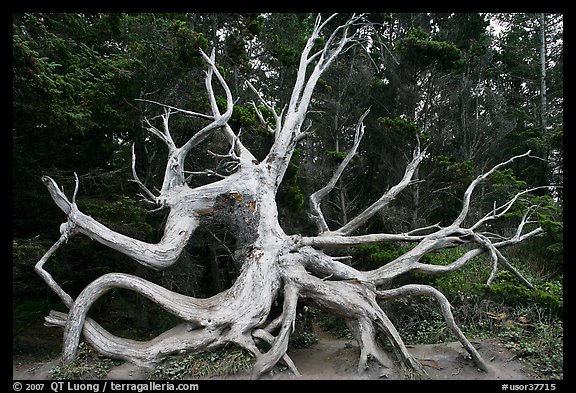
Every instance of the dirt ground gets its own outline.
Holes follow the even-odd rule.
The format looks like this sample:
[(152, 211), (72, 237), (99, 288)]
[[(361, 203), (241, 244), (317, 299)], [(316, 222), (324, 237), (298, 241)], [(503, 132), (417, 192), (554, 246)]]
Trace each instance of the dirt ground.
[[(490, 372), (480, 371), (469, 358), (467, 353), (459, 342), (409, 346), (408, 350), (423, 365), (431, 380), (534, 380), (538, 379), (530, 366), (496, 340), (476, 340), (471, 339), (477, 350), (490, 365)], [(263, 376), (262, 380), (402, 380), (406, 378), (391, 354), (386, 368), (375, 363), (359, 374), (357, 369), (359, 350), (355, 342), (336, 338), (326, 334), (321, 334), (318, 342), (307, 348), (289, 350), (289, 354), (302, 376), (296, 377), (290, 370), (277, 368), (274, 372)], [(24, 357), (13, 358), (13, 380), (51, 380), (50, 371), (57, 361), (27, 361)], [(111, 380), (142, 380), (147, 379), (146, 371), (130, 364), (124, 363), (111, 369), (105, 378)], [(242, 373), (231, 376), (211, 379), (242, 380), (251, 379), (248, 373)]]

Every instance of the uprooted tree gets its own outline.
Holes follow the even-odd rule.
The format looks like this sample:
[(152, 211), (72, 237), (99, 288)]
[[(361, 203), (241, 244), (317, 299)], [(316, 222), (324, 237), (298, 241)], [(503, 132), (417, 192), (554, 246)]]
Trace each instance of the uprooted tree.
[[(419, 362), (410, 354), (396, 328), (378, 302), (399, 297), (430, 296), (437, 300), (448, 327), (481, 369), (488, 370), (488, 365), (458, 327), (452, 313), (450, 304), (442, 293), (429, 285), (411, 284), (389, 288), (394, 279), (406, 273), (442, 274), (457, 270), (482, 254), (488, 254), (493, 265), (488, 285), (499, 267), (508, 269), (527, 285), (532, 286), (507, 260), (500, 249), (544, 232), (529, 219), (533, 208), (528, 208), (514, 235), (506, 238), (487, 232), (486, 224), (505, 215), (522, 196), (532, 191), (526, 190), (497, 205), (474, 223), (465, 226), (475, 188), (497, 170), (517, 159), (529, 156), (529, 152), (502, 162), (473, 180), (463, 195), (463, 204), (454, 221), (449, 226), (431, 225), (400, 234), (379, 233), (359, 234), (358, 230), (405, 189), (417, 181), (413, 176), (427, 152), (417, 143), (400, 181), (354, 218), (338, 229), (330, 229), (322, 210), (322, 202), (333, 189), (357, 150), (363, 136), (366, 111), (357, 122), (353, 146), (337, 168), (328, 184), (310, 196), (310, 219), (317, 225), (317, 236), (287, 235), (279, 223), (276, 195), (298, 142), (306, 136), (303, 125), (316, 83), (336, 57), (358, 41), (360, 17), (356, 16), (327, 35), (323, 34), (328, 21), (318, 18), (301, 56), (296, 80), (288, 107), (279, 113), (248, 83), (254, 94), (273, 117), (273, 127), (258, 110), (260, 118), (274, 136), (274, 141), (265, 158), (259, 162), (228, 123), (235, 104), (231, 92), (216, 66), (214, 55), (201, 54), (208, 65), (205, 82), (212, 114), (202, 114), (155, 102), (164, 111), (159, 117), (144, 121), (144, 127), (167, 146), (168, 154), (162, 187), (154, 193), (138, 179), (133, 153), (133, 179), (156, 208), (169, 211), (159, 243), (150, 244), (114, 231), (79, 210), (76, 201), (78, 185), (70, 199), (47, 175), (42, 179), (54, 201), (68, 218), (60, 227), (61, 236), (36, 265), (36, 270), (70, 310), (67, 314), (53, 311), (45, 318), (49, 325), (64, 327), (62, 363), (74, 361), (81, 336), (97, 351), (106, 356), (150, 367), (172, 354), (212, 350), (231, 342), (254, 354), (253, 378), (258, 378), (283, 361), (295, 375), (300, 375), (287, 353), (300, 299), (343, 319), (353, 334), (360, 348), (358, 371), (362, 371), (371, 359), (386, 365), (387, 355), (378, 343), (377, 335), (383, 333), (392, 345), (396, 358), (407, 371), (420, 375), (426, 374)], [(121, 253), (148, 268), (161, 270), (175, 264), (195, 231), (214, 220), (224, 223), (235, 238), (234, 259), (241, 264), (240, 274), (230, 288), (208, 298), (196, 298), (179, 294), (137, 276), (121, 273), (105, 274), (88, 284), (74, 300), (44, 268), (45, 261), (74, 235), (82, 234)], [(146, 297), (183, 322), (149, 341), (136, 341), (112, 335), (87, 314), (91, 306), (108, 291), (115, 288), (127, 289)], [(229, 152), (223, 156), (233, 165), (233, 170), (210, 183), (191, 188), (184, 160), (203, 141), (216, 134), (224, 136), (229, 145)], [(393, 261), (373, 270), (361, 271), (345, 263), (334, 251), (377, 242), (410, 242), (415, 246)], [(179, 147), (175, 144), (170, 131), (170, 117), (173, 113), (202, 119), (207, 124)], [(442, 266), (424, 263), (421, 258), (431, 252), (465, 245), (470, 249), (460, 257)], [(221, 110), (215, 97), (214, 77), (226, 97), (226, 109)], [(282, 306), (279, 316), (270, 312), (277, 300)], [(321, 37), (323, 44), (319, 49), (316, 45)]]

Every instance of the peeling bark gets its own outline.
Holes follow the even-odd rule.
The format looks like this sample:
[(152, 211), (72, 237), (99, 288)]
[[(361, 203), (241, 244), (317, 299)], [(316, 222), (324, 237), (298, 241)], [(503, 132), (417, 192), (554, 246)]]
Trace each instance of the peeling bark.
[[(316, 82), (335, 58), (358, 39), (354, 28), (362, 16), (355, 16), (324, 38), (324, 46), (312, 54), (316, 40), (320, 38), (327, 23), (319, 18), (302, 54), (294, 90), (286, 113), (275, 115), (275, 140), (265, 160), (257, 162), (228, 124), (234, 102), (226, 83), (216, 68), (214, 56), (203, 55), (208, 65), (206, 83), (212, 114), (201, 114), (158, 103), (164, 110), (159, 128), (147, 120), (143, 126), (167, 145), (169, 153), (161, 189), (156, 195), (140, 182), (133, 164), (133, 177), (151, 203), (169, 211), (161, 240), (153, 245), (113, 231), (79, 210), (75, 202), (78, 184), (71, 201), (49, 177), (42, 178), (50, 195), (68, 218), (61, 228), (61, 237), (36, 265), (36, 271), (69, 309), (68, 314), (53, 312), (45, 318), (47, 324), (64, 328), (62, 361), (67, 364), (75, 358), (79, 342), (82, 337), (103, 355), (150, 367), (172, 354), (205, 351), (233, 343), (250, 351), (256, 359), (252, 376), (258, 378), (283, 361), (295, 375), (300, 373), (287, 354), (290, 336), (293, 330), (298, 302), (304, 298), (312, 304), (345, 320), (360, 347), (358, 371), (362, 373), (370, 359), (387, 366), (387, 357), (375, 337), (380, 331), (388, 338), (399, 361), (411, 376), (426, 377), (424, 369), (409, 353), (398, 331), (379, 304), (382, 299), (426, 295), (436, 299), (450, 329), (482, 369), (487, 365), (457, 326), (447, 299), (433, 287), (410, 285), (391, 289), (386, 286), (395, 278), (412, 270), (432, 275), (458, 270), (481, 254), (489, 253), (495, 268), (502, 266), (529, 284), (507, 261), (499, 249), (542, 233), (542, 228), (524, 230), (530, 222), (529, 209), (513, 237), (495, 239), (480, 230), (483, 225), (504, 215), (523, 192), (501, 205), (471, 226), (464, 226), (475, 187), (497, 169), (529, 154), (520, 155), (496, 166), (473, 181), (464, 196), (462, 208), (456, 220), (449, 226), (432, 225), (401, 234), (382, 233), (353, 235), (372, 217), (417, 180), (413, 178), (426, 153), (416, 148), (402, 179), (362, 212), (339, 228), (330, 231), (322, 212), (321, 201), (332, 190), (361, 142), (367, 111), (358, 121), (354, 145), (327, 185), (311, 196), (311, 218), (317, 225), (319, 234), (313, 237), (288, 236), (279, 224), (276, 194), (297, 143), (304, 135), (301, 128)], [(44, 268), (45, 261), (76, 235), (84, 235), (119, 252), (145, 267), (160, 270), (176, 263), (195, 230), (211, 221), (224, 225), (236, 238), (235, 258), (241, 266), (239, 276), (231, 287), (209, 298), (200, 299), (176, 293), (136, 276), (120, 273), (105, 274), (92, 282), (73, 300)], [(181, 320), (181, 324), (148, 341), (141, 342), (114, 336), (87, 315), (91, 306), (112, 288), (124, 288), (144, 296)], [(192, 148), (215, 133), (222, 133), (230, 144), (228, 158), (236, 163), (236, 172), (217, 181), (195, 188), (189, 186), (184, 173), (184, 160)], [(381, 242), (414, 242), (415, 247), (392, 262), (370, 271), (360, 271), (329, 254), (332, 249)], [(170, 135), (169, 117), (178, 112), (210, 121), (179, 148)], [(444, 266), (428, 265), (420, 260), (428, 253), (465, 244), (476, 246), (461, 257)], [(227, 109), (220, 114), (212, 86), (213, 74), (226, 93)], [(282, 314), (272, 319), (271, 310), (276, 299), (282, 302)], [(251, 84), (259, 99), (264, 101)]]

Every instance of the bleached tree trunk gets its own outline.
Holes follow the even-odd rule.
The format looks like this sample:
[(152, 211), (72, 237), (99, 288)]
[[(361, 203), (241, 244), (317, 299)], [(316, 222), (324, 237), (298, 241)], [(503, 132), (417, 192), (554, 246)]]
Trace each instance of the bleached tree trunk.
[[(408, 351), (395, 327), (379, 304), (380, 300), (406, 296), (432, 296), (437, 300), (448, 326), (482, 369), (489, 368), (457, 326), (446, 298), (434, 288), (423, 285), (406, 285), (398, 288), (384, 289), (393, 278), (410, 271), (439, 274), (456, 270), (483, 253), (490, 253), (494, 267), (503, 266), (525, 281), (500, 252), (501, 248), (543, 232), (540, 228), (524, 231), (530, 217), (527, 213), (512, 239), (493, 238), (481, 231), (482, 225), (505, 214), (521, 194), (499, 206), (475, 223), (465, 226), (474, 188), (497, 169), (529, 154), (524, 154), (496, 166), (473, 181), (465, 194), (462, 209), (454, 222), (445, 228), (435, 225), (400, 234), (381, 233), (357, 235), (357, 230), (415, 181), (414, 174), (425, 155), (418, 145), (409, 161), (402, 179), (362, 212), (339, 228), (329, 229), (321, 209), (322, 199), (331, 192), (360, 144), (364, 130), (363, 120), (369, 113), (364, 113), (357, 123), (354, 144), (330, 181), (310, 197), (311, 219), (317, 224), (318, 236), (287, 235), (279, 224), (276, 194), (296, 145), (306, 135), (301, 129), (317, 81), (337, 56), (357, 41), (356, 28), (362, 17), (355, 16), (323, 38), (325, 45), (313, 53), (313, 48), (329, 20), (317, 19), (314, 29), (302, 53), (294, 89), (286, 112), (279, 115), (270, 107), (275, 121), (275, 141), (265, 159), (259, 163), (228, 124), (233, 108), (233, 99), (226, 83), (216, 68), (214, 56), (203, 55), (208, 65), (206, 85), (212, 111), (208, 116), (159, 103), (164, 110), (158, 128), (150, 120), (145, 123), (146, 129), (167, 144), (168, 156), (162, 187), (156, 194), (147, 189), (139, 180), (133, 163), (133, 177), (151, 203), (169, 211), (161, 241), (149, 244), (114, 231), (81, 212), (76, 204), (77, 186), (70, 200), (48, 176), (43, 180), (53, 200), (68, 217), (61, 227), (61, 237), (36, 265), (36, 270), (69, 308), (68, 314), (53, 312), (46, 318), (48, 324), (64, 327), (62, 362), (67, 363), (75, 358), (81, 336), (103, 355), (150, 367), (170, 354), (206, 351), (231, 342), (250, 351), (256, 358), (252, 377), (257, 378), (280, 362), (286, 363), (295, 374), (300, 374), (287, 354), (289, 339), (294, 325), (298, 300), (303, 298), (320, 308), (343, 318), (351, 329), (361, 349), (358, 370), (363, 370), (370, 358), (386, 364), (386, 355), (377, 342), (376, 333), (383, 332), (390, 341), (397, 357), (409, 372), (424, 375), (424, 370)], [(225, 223), (236, 239), (235, 259), (241, 263), (240, 274), (231, 287), (209, 298), (195, 298), (176, 293), (136, 276), (122, 273), (105, 274), (92, 282), (73, 300), (43, 267), (56, 250), (76, 235), (81, 234), (120, 252), (145, 267), (160, 270), (176, 263), (195, 230), (211, 220)], [(125, 288), (146, 297), (180, 319), (182, 323), (149, 341), (140, 342), (114, 336), (86, 315), (94, 302), (113, 288)], [(214, 182), (194, 188), (188, 185), (184, 169), (186, 155), (203, 140), (217, 133), (223, 134), (231, 145), (227, 156), (236, 166), (235, 172)], [(370, 271), (359, 271), (330, 255), (329, 249), (392, 241), (414, 242), (415, 248), (388, 264)], [(171, 136), (169, 118), (176, 113), (207, 119), (208, 124), (181, 146), (176, 146)], [(445, 267), (421, 263), (422, 256), (431, 252), (465, 244), (478, 245)], [(222, 113), (218, 108), (213, 88), (214, 75), (226, 94), (228, 108)], [(282, 301), (282, 314), (273, 320), (270, 316), (272, 304), (278, 299)]]
[[(546, 66), (547, 62), (546, 55), (546, 16), (544, 13), (540, 13), (539, 18), (539, 49), (540, 71), (539, 75), (540, 87), (540, 126), (545, 139), (548, 140), (547, 119), (547, 98), (546, 75)], [(550, 143), (547, 141), (546, 146), (546, 156), (543, 162), (544, 167), (542, 177), (544, 180), (547, 176), (550, 152)]]
[(540, 52), (540, 76), (539, 74), (540, 82), (540, 119), (542, 131), (546, 133), (546, 115), (547, 111), (546, 80), (546, 21), (545, 14), (541, 13), (539, 17), (540, 29), (539, 33), (540, 43), (539, 54)]

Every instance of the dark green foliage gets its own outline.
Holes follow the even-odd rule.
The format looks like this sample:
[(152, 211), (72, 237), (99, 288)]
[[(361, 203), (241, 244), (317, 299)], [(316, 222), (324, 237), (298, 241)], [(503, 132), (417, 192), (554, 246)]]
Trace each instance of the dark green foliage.
[(338, 338), (353, 339), (352, 333), (348, 328), (344, 320), (341, 318), (331, 314), (317, 310), (315, 314), (315, 320), (318, 326), (321, 330), (330, 334)]
[(62, 311), (64, 312), (68, 310), (58, 299), (38, 298), (32, 298), (29, 293), (27, 297), (22, 296), (22, 294), (17, 294), (19, 298), (13, 298), (12, 310), (13, 314), (12, 320), (13, 322), (13, 327), (14, 349), (18, 350), (19, 344), (17, 341), (18, 335), (34, 324), (37, 323), (52, 310)]
[(532, 290), (521, 283), (509, 271), (499, 271), (495, 282), (490, 286), (485, 288), (487, 295), (497, 300), (505, 300), (507, 304), (522, 305), (536, 304), (544, 308), (557, 315), (562, 315), (563, 307), (563, 288), (562, 275), (552, 280), (535, 284), (535, 290)]
[(100, 221), (120, 232), (142, 240), (150, 239), (152, 235), (153, 229), (147, 221), (149, 215), (147, 210), (140, 206), (137, 201), (127, 196), (122, 195), (113, 201), (108, 201), (100, 199), (82, 199), (78, 201), (78, 205), (81, 211), (96, 218)]
[(298, 181), (298, 175), (300, 168), (299, 161), (300, 159), (298, 150), (295, 150), (285, 175), (281, 186), (278, 192), (278, 202), (293, 211), (300, 211), (303, 207), (305, 202), (303, 193)]
[[(13, 56), (15, 60), (14, 73), (15, 91), (23, 94), (26, 90), (40, 98), (43, 110), (34, 112), (35, 116), (40, 113), (51, 124), (64, 124), (73, 131), (85, 133), (96, 127), (103, 121), (114, 121), (116, 126), (124, 121), (124, 115), (115, 108), (113, 104), (118, 90), (128, 79), (132, 70), (138, 64), (137, 60), (115, 53), (110, 53), (105, 56), (84, 40), (90, 29), (79, 15), (71, 14), (35, 15), (27, 14), (18, 17), (13, 25)], [(26, 97), (19, 94), (14, 107), (16, 111), (23, 110), (27, 106)], [(75, 26), (78, 30), (70, 32), (66, 26)]]
[(408, 247), (398, 246), (392, 243), (379, 243), (360, 246), (354, 249), (354, 256), (357, 260), (359, 265), (362, 270), (367, 269), (374, 269), (390, 262), (401, 256), (410, 249)]
[(35, 265), (49, 248), (37, 241), (31, 240), (13, 239), (12, 254), (12, 269), (13, 297), (16, 299), (22, 299), (28, 297), (32, 299), (45, 297), (48, 292), (46, 292), (45, 283), (38, 277), (32, 276)]
[(272, 55), (274, 57), (283, 65), (288, 67), (297, 65), (299, 59), (300, 51), (295, 48), (282, 44), (278, 35), (272, 34), (268, 34), (268, 42), (270, 46)]
[[(325, 154), (328, 157), (338, 164), (340, 164), (346, 157), (348, 153), (349, 152), (343, 151), (326, 151)], [(347, 168), (350, 168), (356, 164), (357, 164), (360, 159), (360, 158), (357, 152), (351, 159), (348, 164)]]
[(182, 65), (187, 67), (194, 68), (202, 66), (204, 61), (200, 53), (200, 50), (206, 52), (210, 51), (208, 46), (209, 42), (203, 33), (194, 31), (188, 27), (186, 21), (176, 19), (172, 21), (173, 28), (176, 30), (176, 45), (178, 52), (179, 59)]
[(346, 152), (338, 151), (326, 151), (325, 155), (326, 154), (329, 157), (333, 159), (338, 163), (342, 162), (345, 158), (347, 154)]
[(557, 204), (552, 197), (545, 195), (544, 196), (534, 197), (531, 202), (539, 204), (539, 208), (536, 214), (536, 217), (540, 225), (545, 231), (548, 244), (545, 249), (548, 257), (561, 262), (563, 258), (563, 210), (562, 205)]
[[(266, 18), (265, 26), (262, 30), (264, 43), (267, 49), (268, 55), (279, 63), (279, 68), (293, 70), (298, 64), (300, 55), (302, 48), (310, 33), (312, 24), (314, 20), (314, 15), (303, 13), (299, 14), (272, 14)], [(281, 19), (282, 23), (278, 23)]]
[(454, 179), (460, 179), (462, 183), (467, 181), (466, 180), (472, 178), (474, 161), (468, 160), (458, 162), (444, 155), (440, 155), (435, 157), (434, 158), (434, 162), (443, 170), (445, 175), (449, 176)]
[[(442, 292), (450, 301), (456, 322), (467, 336), (480, 338), (498, 336), (505, 346), (534, 366), (538, 373), (546, 378), (563, 379), (563, 274), (551, 274), (547, 269), (555, 270), (554, 264), (540, 259), (536, 261), (520, 261), (512, 258), (511, 262), (534, 284), (536, 290), (531, 290), (508, 271), (501, 268), (489, 288), (484, 283), (490, 273), (491, 265), (487, 257), (483, 255), (455, 272), (436, 276), (413, 274), (395, 279), (398, 286), (405, 282), (431, 285)], [(397, 328), (407, 344), (431, 343), (454, 341), (455, 337), (447, 327), (435, 299), (423, 297), (404, 298), (383, 302), (382, 307)], [(427, 263), (445, 265), (462, 255), (465, 250), (449, 249), (429, 255)], [(538, 253), (526, 253), (525, 258), (538, 258)], [(381, 337), (382, 343), (387, 348), (387, 338)], [(511, 254), (520, 256), (517, 251), (511, 250)], [(378, 247), (374, 247), (374, 253), (377, 254)]]
[(319, 338), (315, 330), (314, 323), (318, 315), (318, 310), (304, 305), (299, 305), (297, 309), (298, 310), (294, 324), (294, 329), (291, 334), (289, 344), (293, 348), (307, 348), (318, 342)]
[[(501, 51), (496, 54), (496, 63), (501, 85), (507, 104), (507, 110), (517, 124), (504, 147), (505, 153), (512, 154), (530, 149), (534, 155), (541, 157), (545, 160), (522, 169), (522, 174), (530, 185), (542, 184), (547, 178), (550, 183), (562, 185), (561, 169), (563, 165), (563, 147), (554, 136), (558, 130), (563, 128), (563, 47), (563, 18), (561, 14), (517, 13), (519, 14), (498, 14), (499, 23), (507, 26), (506, 34), (502, 35), (498, 41)], [(544, 32), (545, 39), (546, 85), (546, 104), (542, 108), (541, 84), (542, 80), (541, 57), (541, 17), (545, 19)]]
[(462, 57), (462, 52), (452, 43), (434, 40), (420, 27), (416, 27), (409, 30), (405, 37), (399, 41), (398, 48), (402, 51), (416, 64), (423, 68), (431, 66), (436, 67), (440, 70), (445, 72), (456, 71), (462, 71), (465, 65), (465, 62)]
[[(266, 128), (261, 122), (257, 115), (253, 105), (249, 104), (243, 105), (235, 103), (230, 123), (233, 129), (242, 129), (244, 134), (243, 138), (262, 138), (267, 142), (266, 145), (270, 145), (270, 137), (271, 135)], [(273, 129), (275, 126), (272, 116), (269, 112), (268, 109), (262, 106), (258, 106), (258, 110), (262, 113), (263, 117), (268, 121), (267, 125)], [(217, 95), (216, 100), (221, 111), (226, 111), (226, 98)], [(256, 133), (250, 132), (250, 131), (255, 129)], [(249, 135), (245, 136), (247, 132)]]
[(315, 332), (311, 331), (298, 331), (291, 335), (290, 342), (290, 347), (298, 349), (303, 348), (307, 348), (318, 342), (318, 337)]
[[(526, 306), (535, 304), (558, 316), (562, 316), (563, 304), (563, 274), (554, 275), (550, 278), (542, 277), (542, 263), (530, 265), (525, 263), (520, 266), (523, 273), (535, 286), (535, 291), (529, 288), (510, 272), (501, 268), (491, 286), (486, 286), (485, 282), (490, 273), (491, 265), (486, 256), (474, 260), (455, 272), (439, 275), (425, 275), (418, 273), (410, 273), (408, 277), (398, 277), (399, 282), (414, 281), (430, 285), (440, 290), (451, 302), (472, 302), (490, 299), (495, 302), (505, 302), (512, 306)], [(364, 266), (369, 262), (373, 264), (370, 269), (376, 268), (404, 254), (410, 247), (400, 247), (386, 243), (358, 247), (354, 256), (358, 264)], [(457, 248), (443, 250), (425, 255), (420, 262), (436, 265), (447, 265), (463, 255), (466, 250)], [(512, 263), (518, 267), (519, 261), (513, 260)], [(553, 272), (555, 267), (551, 263), (549, 267)]]
[(13, 20), (13, 121), (12, 146), (13, 178), (19, 180), (14, 183), (13, 194), (15, 224), (14, 231), (20, 237), (33, 236), (54, 226), (58, 209), (50, 209), (50, 199), (39, 177), (48, 172), (53, 176), (67, 170), (74, 171), (81, 176), (89, 172), (116, 171), (116, 154), (120, 149), (118, 141), (125, 140), (132, 131), (133, 119), (129, 118), (124, 95), (131, 91), (130, 79), (140, 62), (136, 59), (119, 53), (116, 48), (105, 43), (108, 38), (108, 25), (116, 19), (87, 14), (15, 14)]
[[(491, 266), (488, 258), (484, 256), (470, 263), (457, 271), (437, 276), (426, 276), (419, 274), (413, 275), (416, 280), (433, 286), (442, 292), (450, 300), (459, 301), (479, 301), (483, 299), (491, 299), (496, 302), (504, 302), (512, 306), (524, 306), (535, 304), (559, 316), (561, 315), (563, 308), (563, 291), (562, 274), (553, 276), (547, 279), (539, 274), (543, 266), (521, 265), (521, 272), (535, 285), (535, 290), (530, 289), (509, 271), (501, 268), (498, 272), (494, 281), (490, 286), (486, 286), (485, 282), (490, 273)], [(432, 264), (445, 265), (455, 260), (463, 254), (465, 250), (449, 249), (429, 255), (421, 261)], [(518, 261), (513, 260), (513, 264), (518, 265)], [(554, 270), (554, 266), (550, 264), (549, 268)]]
[[(383, 303), (383, 307), (390, 317), (393, 322), (398, 328), (406, 344), (430, 344), (449, 341), (453, 339), (452, 334), (446, 325), (445, 321), (434, 300), (422, 297), (423, 298), (401, 299)], [(381, 339), (382, 344), (389, 347), (389, 343), (384, 336)]]
[(412, 120), (405, 118), (394, 118), (384, 117), (378, 119), (379, 124), (386, 129), (396, 134), (406, 140), (411, 144), (418, 138), (423, 147), (429, 143), (429, 135), (425, 132)]
[[(563, 207), (551, 195), (542, 195), (541, 190), (536, 190), (532, 193), (523, 194), (512, 207), (504, 216), (511, 223), (517, 222), (524, 214), (529, 206), (534, 206), (533, 220), (538, 223), (545, 232), (544, 248), (547, 254), (542, 256), (547, 259), (550, 263), (557, 262), (561, 263), (563, 252)], [(493, 173), (489, 179), (491, 187), (504, 198), (510, 199), (519, 192), (525, 190), (529, 187), (526, 182), (517, 178), (514, 174), (512, 169), (504, 169)]]
[(526, 182), (518, 179), (515, 175), (513, 170), (509, 168), (495, 171), (490, 175), (491, 186), (496, 189), (500, 189), (505, 188), (508, 190), (509, 194), (513, 195), (518, 192), (526, 188)]
[(257, 35), (261, 32), (263, 28), (264, 20), (263, 16), (257, 16), (256, 18), (249, 21), (247, 28), (248, 33), (252, 36), (252, 37)]
[[(90, 314), (109, 332), (116, 335), (142, 341), (150, 340), (162, 333), (172, 328), (182, 321), (153, 302), (126, 289), (112, 289), (106, 296), (97, 300), (91, 308)], [(161, 283), (162, 281), (153, 276), (148, 278), (156, 282)]]
[[(47, 250), (43, 245), (37, 242), (32, 241), (28, 241), (13, 239), (12, 252), (13, 259), (13, 263), (15, 268), (20, 265), (32, 264), (30, 262), (37, 262)], [(14, 269), (13, 273), (17, 272)]]

